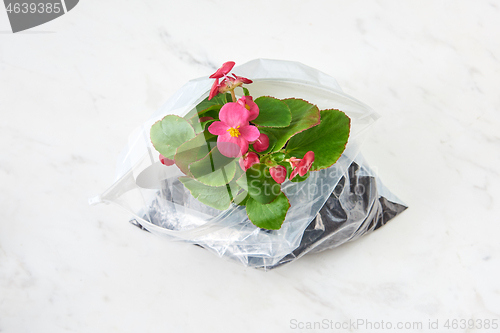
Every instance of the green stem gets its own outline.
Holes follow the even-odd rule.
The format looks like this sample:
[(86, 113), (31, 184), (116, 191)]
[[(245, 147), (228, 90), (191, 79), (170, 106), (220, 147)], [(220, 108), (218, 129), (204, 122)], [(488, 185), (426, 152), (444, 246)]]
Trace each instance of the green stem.
[(231, 92), (232, 99), (235, 104), (236, 102), (236, 97), (234, 91), (234, 89), (233, 89), (229, 92)]

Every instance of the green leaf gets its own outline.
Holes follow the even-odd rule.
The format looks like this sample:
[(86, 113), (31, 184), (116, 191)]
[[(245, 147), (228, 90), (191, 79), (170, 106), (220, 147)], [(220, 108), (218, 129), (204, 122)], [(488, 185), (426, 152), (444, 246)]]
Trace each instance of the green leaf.
[(207, 97), (186, 114), (183, 118), (187, 120), (190, 120), (197, 115), (205, 113), (218, 108), (216, 107), (220, 105), (219, 110), (226, 102), (232, 100), (229, 93), (229, 99), (227, 99), (227, 94), (219, 94), (210, 100), (209, 101)]
[(168, 158), (171, 158), (172, 155), (175, 154), (177, 147), (170, 145), (167, 136), (165, 135), (161, 126), (161, 121), (159, 121), (152, 125), (150, 132), (151, 141), (154, 147), (159, 153)]
[(198, 112), (200, 112), (209, 108), (216, 105), (223, 105), (227, 103), (227, 101), (226, 94), (219, 94), (215, 96), (210, 100), (208, 100), (208, 97), (206, 98), (196, 106), (197, 113)]
[(266, 134), (271, 133), (278, 139), (272, 151), (277, 151), (281, 150), (288, 140), (294, 135), (319, 124), (320, 120), (320, 114), (318, 108), (314, 105), (300, 99), (287, 99), (283, 100), (288, 106), (292, 115), (292, 119), (289, 126), (282, 128), (266, 128)]
[(292, 119), (291, 111), (287, 105), (282, 101), (273, 97), (263, 96), (256, 99), (255, 102), (259, 108), (259, 113), (258, 117), (251, 122), (259, 126), (268, 127), (284, 127), (289, 126)]
[(275, 199), (281, 190), (280, 184), (279, 184), (270, 176), (269, 169), (265, 164), (257, 163), (248, 169), (243, 176), (238, 179), (237, 182), (244, 190), (246, 190), (253, 199), (258, 202), (264, 204), (268, 203)]
[(188, 121), (178, 116), (172, 115), (167, 115), (162, 120), (155, 123), (151, 128), (150, 133), (151, 141), (156, 150), (164, 156), (168, 158), (172, 158), (177, 148), (185, 142), (195, 137), (195, 131)]
[(216, 121), (216, 119), (210, 119), (212, 120), (208, 120), (200, 123), (200, 124), (203, 129), (204, 130), (212, 123)]
[(190, 110), (187, 114), (183, 116), (184, 119), (190, 122), (191, 122), (193, 118), (197, 116), (197, 111), (195, 106), (194, 108)]
[(321, 111), (321, 122), (319, 125), (307, 130), (292, 137), (289, 142), (286, 149), (287, 156), (294, 156), (301, 159), (308, 151), (313, 151), (315, 155), (315, 159), (310, 170), (314, 171), (328, 168), (336, 162), (344, 151), (349, 138), (350, 126), (350, 118), (341, 111), (332, 109)]
[(206, 130), (210, 124), (217, 120), (218, 119), (213, 119), (202, 122), (200, 124), (199, 119), (199, 118), (195, 117), (197, 118), (193, 118), (192, 123), (192, 125), (194, 129), (196, 134), (198, 134)]
[(184, 185), (190, 191), (194, 198), (207, 205), (216, 209), (221, 210), (225, 210), (229, 207), (232, 197), (232, 193), (236, 193), (240, 187), (233, 182), (227, 185), (215, 187), (206, 185), (193, 179), (189, 177), (179, 177), (179, 179)]
[(283, 161), (285, 157), (285, 153), (281, 152), (278, 152), (271, 154), (270, 157), (271, 160), (277, 162), (281, 162)]
[(225, 156), (220, 153), (216, 146), (209, 154), (200, 160), (192, 163), (189, 166), (189, 170), (193, 177), (205, 185), (214, 186), (221, 186), (230, 182), (234, 178), (236, 171), (236, 160)]
[(217, 120), (219, 117), (219, 110), (213, 110), (215, 109), (211, 110), (203, 114), (203, 117), (211, 117)]
[(245, 206), (247, 201), (249, 197), (248, 192), (244, 190), (236, 196), (233, 200), (234, 203), (240, 206)]
[(202, 115), (202, 117), (210, 117), (214, 118), (212, 120), (208, 120), (200, 123), (200, 117), (197, 115), (195, 115), (189, 119), (190, 124), (192, 125), (194, 129), (196, 134), (197, 134), (207, 129), (208, 126), (213, 122), (218, 120), (219, 114), (219, 110), (214, 109), (209, 111)]
[(195, 136), (194, 130), (190, 124), (184, 119), (178, 116), (174, 115), (166, 115), (161, 121), (161, 126), (163, 131), (170, 143), (170, 145), (178, 147), (185, 142), (191, 139)]
[(207, 156), (211, 149), (210, 145), (207, 142), (207, 136), (204, 132), (200, 133), (194, 138), (186, 142), (179, 147), (176, 152), (174, 159), (176, 164), (184, 174), (189, 175), (189, 165), (194, 162), (201, 159), (206, 156)]
[(198, 114), (197, 112), (198, 117), (206, 116), (210, 116), (206, 113), (210, 113), (211, 111), (215, 111), (217, 115), (220, 110), (222, 106), (223, 105), (213, 105), (209, 107), (208, 108), (198, 112)]
[(271, 203), (266, 204), (262, 204), (258, 202), (251, 197), (247, 200), (246, 207), (247, 214), (251, 222), (259, 228), (274, 230), (280, 229), (285, 219), (288, 210), (290, 206), (288, 199), (282, 191)]
[(247, 88), (243, 87), (241, 87), (243, 90), (245, 96), (250, 96), (249, 90)]

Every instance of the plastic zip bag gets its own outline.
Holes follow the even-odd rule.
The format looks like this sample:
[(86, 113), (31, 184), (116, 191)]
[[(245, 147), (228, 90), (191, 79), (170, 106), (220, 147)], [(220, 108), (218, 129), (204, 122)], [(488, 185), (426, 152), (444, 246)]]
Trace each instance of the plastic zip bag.
[[(167, 167), (161, 164), (149, 138), (151, 125), (168, 114), (184, 116), (208, 95), (212, 80), (207, 78), (201, 78), (189, 82), (173, 95), (164, 106), (130, 136), (129, 144), (123, 150), (118, 160), (116, 182), (100, 196), (90, 199), (91, 203), (114, 203), (126, 209), (134, 215), (133, 223), (153, 233), (166, 236), (170, 239), (198, 244), (224, 258), (235, 260), (251, 267), (270, 269), (294, 260), (309, 252), (317, 252), (324, 249), (334, 247), (368, 232), (387, 222), (387, 218), (381, 219), (380, 214), (394, 217), (406, 208), (400, 201), (382, 187), (368, 167), (358, 156), (360, 146), (368, 130), (378, 117), (371, 108), (344, 93), (333, 78), (307, 66), (294, 62), (258, 59), (237, 67), (233, 71), (254, 81), (248, 88), (254, 98), (265, 95), (281, 98), (301, 98), (318, 106), (320, 110), (333, 108), (343, 110), (351, 119), (351, 133), (346, 149), (340, 159), (332, 167), (311, 173), (307, 180), (299, 183), (285, 182), (282, 187), (290, 202), (291, 206), (280, 230), (266, 230), (258, 228), (249, 221), (244, 207), (233, 205), (221, 212), (196, 200), (178, 179), (183, 174), (175, 165)], [(370, 177), (370, 192), (344, 190), (354, 182), (358, 182)], [(350, 217), (342, 220), (325, 217), (329, 208), (331, 216), (342, 214)], [(337, 198), (338, 204), (328, 208)], [(382, 205), (385, 199), (392, 204)], [(338, 190), (341, 183), (343, 191)]]

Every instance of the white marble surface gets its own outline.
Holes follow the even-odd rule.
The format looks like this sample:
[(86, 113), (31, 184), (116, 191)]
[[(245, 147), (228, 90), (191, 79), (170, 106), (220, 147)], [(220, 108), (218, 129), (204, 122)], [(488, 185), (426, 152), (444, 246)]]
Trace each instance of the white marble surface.
[[(380, 323), (422, 322), (422, 328), (402, 331), (462, 332), (466, 329), (444, 329), (446, 319), (500, 319), (500, 93), (500, 3), (496, 1), (240, 1), (82, 0), (69, 14), (21, 34), (11, 34), (5, 10), (0, 12), (0, 333), (51, 332), (294, 332), (293, 323), (327, 320), (340, 323), (365, 319)], [(243, 62), (260, 57), (300, 61), (334, 76), (347, 93), (369, 104), (383, 116), (362, 152), (387, 185), (411, 208), (376, 233), (331, 251), (305, 257), (291, 265), (266, 273), (226, 262), (197, 247), (169, 241), (138, 230), (127, 222), (130, 215), (111, 206), (88, 206), (87, 198), (107, 188), (114, 178), (115, 161), (131, 130), (148, 118), (176, 89), (189, 79), (210, 74), (223, 61)], [(429, 330), (428, 322), (439, 320), (439, 330)], [(366, 326), (335, 331), (366, 332)], [(470, 332), (494, 332), (492, 328), (466, 330)]]

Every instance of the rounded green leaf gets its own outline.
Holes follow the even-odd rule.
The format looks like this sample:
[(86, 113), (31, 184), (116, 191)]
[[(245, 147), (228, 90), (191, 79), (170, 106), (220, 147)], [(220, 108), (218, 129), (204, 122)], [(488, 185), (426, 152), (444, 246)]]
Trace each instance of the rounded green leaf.
[(290, 206), (288, 199), (282, 191), (273, 201), (267, 204), (262, 204), (250, 197), (246, 203), (246, 209), (248, 217), (253, 224), (260, 228), (272, 230), (276, 230), (280, 229), (285, 219), (288, 210)]
[(239, 188), (236, 184), (232, 183), (232, 186), (228, 185), (221, 186), (215, 187), (206, 185), (193, 179), (189, 177), (179, 177), (179, 179), (184, 185), (190, 191), (194, 198), (207, 205), (216, 209), (220, 210), (224, 210), (228, 208), (230, 204), (232, 197), (232, 193), (236, 193)]
[(310, 170), (315, 171), (327, 168), (334, 164), (343, 153), (349, 138), (350, 128), (350, 118), (342, 111), (332, 109), (321, 111), (321, 123), (317, 126), (311, 128), (292, 137), (287, 145), (286, 152), (287, 156), (294, 156), (301, 159), (308, 151), (313, 151), (315, 155), (315, 159)]
[(249, 197), (248, 192), (244, 190), (236, 196), (233, 200), (234, 203), (240, 206), (245, 206), (247, 201)]
[(273, 97), (263, 96), (256, 99), (255, 102), (259, 108), (259, 114), (257, 118), (251, 121), (259, 126), (270, 127), (285, 127), (290, 125), (292, 118), (291, 112), (288, 106), (282, 101)]
[(197, 136), (178, 147), (176, 151), (174, 159), (176, 164), (181, 170), (184, 174), (189, 175), (189, 165), (194, 162), (201, 159), (207, 155), (210, 151), (209, 143), (207, 143), (207, 139), (205, 133), (199, 133)]
[(185, 142), (195, 137), (195, 131), (188, 121), (178, 116), (172, 115), (167, 115), (162, 120), (157, 122), (151, 127), (150, 134), (151, 141), (156, 150), (164, 156), (168, 158), (172, 158), (177, 148)]
[(195, 179), (206, 185), (213, 186), (221, 186), (230, 182), (234, 178), (236, 171), (236, 163), (235, 159), (226, 157), (220, 153), (217, 147), (216, 147), (206, 156), (200, 160), (192, 163), (189, 166), (189, 170)]
[(195, 132), (192, 126), (184, 119), (178, 116), (174, 115), (166, 115), (161, 121), (161, 126), (164, 133), (170, 145), (173, 146), (178, 147), (185, 142), (195, 137)]
[(269, 169), (265, 164), (257, 163), (248, 169), (243, 176), (238, 179), (237, 182), (240, 186), (248, 192), (250, 197), (251, 197), (256, 201), (263, 204), (269, 203), (277, 197), (281, 191), (281, 186), (270, 176)]
[(170, 145), (168, 138), (164, 133), (161, 125), (161, 120), (152, 125), (150, 132), (151, 141), (154, 147), (159, 153), (168, 158), (172, 158), (177, 148), (176, 146)]
[(318, 108), (314, 105), (300, 99), (295, 99), (284, 99), (283, 102), (286, 103), (290, 110), (292, 115), (292, 119), (289, 126), (282, 128), (266, 128), (266, 134), (272, 134), (278, 139), (272, 151), (277, 151), (281, 150), (289, 139), (293, 136), (299, 133), (319, 124), (320, 120), (320, 114)]

